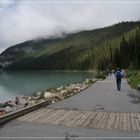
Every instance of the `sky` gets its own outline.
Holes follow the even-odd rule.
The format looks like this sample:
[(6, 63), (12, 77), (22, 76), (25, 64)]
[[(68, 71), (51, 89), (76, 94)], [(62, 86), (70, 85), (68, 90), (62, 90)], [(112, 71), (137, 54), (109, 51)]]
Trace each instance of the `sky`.
[(28, 40), (40, 38), (62, 37), (64, 33), (72, 33), (84, 30), (88, 30), (108, 26), (119, 22), (126, 21), (136, 21), (140, 20), (140, 0), (0, 0), (0, 52), (11, 46)]

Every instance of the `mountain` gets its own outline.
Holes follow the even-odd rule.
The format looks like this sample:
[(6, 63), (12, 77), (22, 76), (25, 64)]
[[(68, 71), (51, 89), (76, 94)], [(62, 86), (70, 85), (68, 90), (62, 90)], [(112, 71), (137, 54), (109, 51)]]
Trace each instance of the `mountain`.
[(69, 69), (80, 70), (87, 70), (95, 68), (103, 69), (116, 67), (118, 65), (122, 66), (122, 64), (116, 64), (117, 56), (117, 50), (119, 54), (122, 38), (127, 42), (136, 35), (136, 32), (140, 26), (140, 22), (138, 21), (136, 22), (124, 22), (98, 29), (92, 30), (83, 31), (67, 35), (62, 38), (42, 39), (36, 40), (32, 40), (19, 44), (10, 47), (0, 54), (0, 62), (1, 68), (8, 70), (65, 70)]

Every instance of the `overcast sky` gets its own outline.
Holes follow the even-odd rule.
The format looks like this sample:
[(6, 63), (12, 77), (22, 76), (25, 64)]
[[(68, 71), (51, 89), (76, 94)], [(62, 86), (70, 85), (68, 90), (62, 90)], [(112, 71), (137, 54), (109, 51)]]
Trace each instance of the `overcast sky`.
[(10, 46), (24, 41), (42, 37), (47, 38), (54, 36), (62, 36), (63, 33), (70, 33), (89, 29), (93, 29), (110, 25), (123, 21), (132, 21), (140, 20), (140, 0), (119, 0), (121, 1), (115, 0), (59, 0), (0, 0), (0, 52)]

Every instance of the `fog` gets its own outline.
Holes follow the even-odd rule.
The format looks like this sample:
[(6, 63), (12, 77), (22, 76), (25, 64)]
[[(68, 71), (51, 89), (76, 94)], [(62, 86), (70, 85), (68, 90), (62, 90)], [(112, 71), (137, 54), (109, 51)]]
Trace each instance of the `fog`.
[(23, 42), (29, 40), (39, 38), (61, 37), (65, 33), (71, 33), (75, 32), (103, 27), (117, 23), (123, 21), (135, 21), (140, 19), (140, 2), (132, 1), (129, 0), (125, 1), (119, 1), (115, 0), (107, 1), (100, 0), (96, 1), (90, 0), (73, 0), (67, 1), (58, 0), (54, 1), (50, 0), (44, 0), (40, 1), (34, 0), (24, 0), (20, 1), (16, 0), (0, 0), (0, 52), (12, 45)]

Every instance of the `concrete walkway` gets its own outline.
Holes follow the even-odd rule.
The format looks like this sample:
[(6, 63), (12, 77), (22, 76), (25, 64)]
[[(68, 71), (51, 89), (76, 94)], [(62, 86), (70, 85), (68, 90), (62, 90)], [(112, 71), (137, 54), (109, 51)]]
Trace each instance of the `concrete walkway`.
[[(122, 85), (122, 91), (120, 92), (119, 93), (116, 89), (115, 80), (113, 76), (109, 76), (106, 80), (97, 82), (92, 86), (88, 89), (74, 96), (62, 101), (55, 104), (53, 104), (47, 107), (54, 109), (70, 109), (79, 111), (80, 110), (90, 111), (105, 112), (136, 112), (140, 112), (140, 104), (138, 101), (137, 95), (137, 91), (131, 89), (127, 83), (126, 80), (123, 80)], [(22, 139), (40, 139), (46, 137), (52, 137), (47, 139), (55, 139), (57, 138), (66, 140), (73, 139), (71, 140), (78, 139), (96, 139), (98, 136), (98, 140), (109, 139), (129, 139), (131, 140), (136, 139), (140, 139), (140, 133), (137, 131), (129, 132), (131, 131), (108, 130), (104, 129), (86, 128), (75, 127), (71, 126), (72, 127), (58, 125), (54, 126), (50, 124), (41, 123), (25, 121), (19, 121), (19, 119), (15, 120), (0, 127), (0, 140), (3, 139), (11, 139), (7, 137), (18, 137), (19, 140), (22, 136)], [(24, 138), (24, 137), (28, 137), (29, 138)]]
[(114, 76), (109, 76), (106, 80), (100, 81), (98, 81), (92, 86), (86, 90), (72, 97), (57, 103), (50, 106), (51, 108), (66, 109), (71, 109), (96, 111), (101, 111), (120, 112), (140, 112), (140, 104), (137, 97), (137, 91), (130, 88), (130, 87), (125, 79), (122, 82), (122, 89), (121, 91), (117, 91), (116, 86), (116, 84)]

